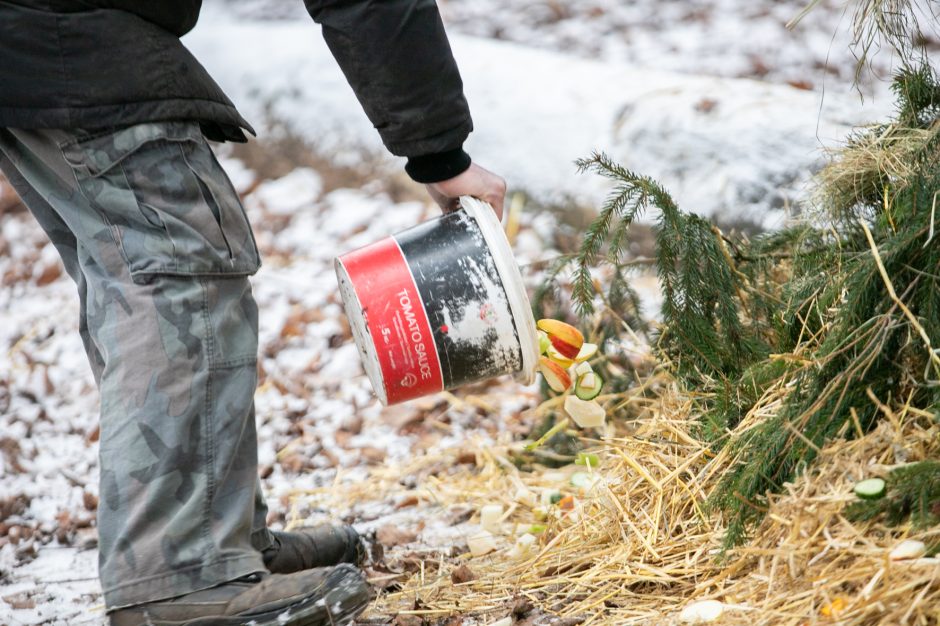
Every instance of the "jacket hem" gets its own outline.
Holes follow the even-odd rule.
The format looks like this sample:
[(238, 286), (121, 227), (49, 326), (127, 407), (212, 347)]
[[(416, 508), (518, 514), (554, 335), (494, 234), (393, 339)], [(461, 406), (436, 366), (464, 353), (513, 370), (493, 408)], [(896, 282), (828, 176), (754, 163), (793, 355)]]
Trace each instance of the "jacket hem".
[(208, 138), (216, 140), (245, 141), (243, 130), (256, 136), (254, 128), (243, 118), (233, 106), (211, 100), (175, 98), (130, 103), (95, 105), (76, 107), (0, 107), (0, 127), (28, 129), (89, 129), (124, 126), (142, 123), (177, 120), (188, 120), (200, 122)]

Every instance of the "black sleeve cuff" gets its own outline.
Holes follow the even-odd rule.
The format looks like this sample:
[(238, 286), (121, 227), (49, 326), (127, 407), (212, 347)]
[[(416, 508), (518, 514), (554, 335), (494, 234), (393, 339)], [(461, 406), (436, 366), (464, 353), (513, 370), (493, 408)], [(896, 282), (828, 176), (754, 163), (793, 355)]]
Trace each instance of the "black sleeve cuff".
[(405, 167), (407, 174), (418, 183), (430, 184), (450, 179), (466, 171), (471, 166), (471, 158), (461, 147), (444, 152), (413, 157), (409, 157)]

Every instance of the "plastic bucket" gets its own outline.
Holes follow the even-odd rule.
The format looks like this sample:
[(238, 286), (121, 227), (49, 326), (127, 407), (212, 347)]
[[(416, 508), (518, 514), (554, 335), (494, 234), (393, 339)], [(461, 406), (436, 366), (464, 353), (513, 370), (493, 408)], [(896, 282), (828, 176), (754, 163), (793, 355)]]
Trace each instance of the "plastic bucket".
[(460, 209), (336, 258), (335, 267), (346, 313), (367, 374), (379, 399), (387, 405), (511, 373), (527, 383), (533, 381), (538, 359), (538, 339), (535, 323), (519, 270), (507, 240), (492, 208), (478, 200), (464, 197)]

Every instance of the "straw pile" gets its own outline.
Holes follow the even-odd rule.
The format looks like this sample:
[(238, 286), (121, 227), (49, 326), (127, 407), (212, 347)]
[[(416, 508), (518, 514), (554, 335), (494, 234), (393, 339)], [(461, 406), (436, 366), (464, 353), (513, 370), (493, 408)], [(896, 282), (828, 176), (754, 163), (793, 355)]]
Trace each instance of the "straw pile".
[[(678, 624), (680, 611), (692, 602), (712, 598), (725, 604), (720, 624), (776, 624), (798, 626), (814, 624), (937, 624), (940, 619), (940, 558), (892, 561), (887, 555), (901, 539), (917, 538), (929, 545), (940, 540), (940, 527), (917, 533), (905, 528), (888, 529), (876, 523), (851, 524), (840, 512), (855, 499), (851, 488), (857, 480), (882, 475), (899, 464), (937, 456), (940, 451), (940, 428), (930, 415), (911, 407), (888, 415), (872, 433), (850, 441), (838, 440), (822, 450), (818, 461), (780, 496), (771, 496), (769, 512), (750, 543), (721, 555), (722, 525), (705, 505), (723, 472), (735, 461), (725, 452), (715, 455), (694, 437), (694, 402), (661, 376), (656, 397), (636, 395), (623, 399), (641, 417), (596, 442), (600, 463), (597, 483), (580, 489), (569, 484), (568, 475), (585, 467), (520, 473), (509, 460), (513, 444), (477, 449), (475, 466), (458, 465), (459, 450), (415, 458), (408, 466), (377, 468), (369, 480), (350, 485), (340, 480), (334, 487), (302, 495), (334, 510), (377, 500), (419, 498), (419, 513), (434, 519), (453, 506), (479, 507), (496, 502), (504, 504), (504, 533), (498, 551), (474, 559), (464, 549), (425, 552), (375, 604), (364, 623), (385, 623), (392, 616), (412, 616), (413, 623), (442, 624), (488, 624), (532, 605), (528, 624)], [(545, 493), (574, 494), (575, 508), (566, 512), (552, 505), (535, 548), (523, 558), (508, 555), (516, 530), (536, 522)], [(784, 391), (769, 394), (738, 428), (748, 429), (777, 408)], [(455, 583), (451, 575), (460, 564), (469, 567), (473, 580)], [(377, 582), (384, 583), (395, 574), (376, 575)], [(477, 531), (468, 524), (467, 537)]]

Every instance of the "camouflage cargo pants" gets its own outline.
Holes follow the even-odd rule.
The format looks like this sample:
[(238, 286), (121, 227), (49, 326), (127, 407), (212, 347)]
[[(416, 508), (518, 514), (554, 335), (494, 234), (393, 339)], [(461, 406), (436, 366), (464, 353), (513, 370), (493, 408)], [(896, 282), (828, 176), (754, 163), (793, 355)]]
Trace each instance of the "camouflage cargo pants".
[(256, 383), (257, 310), (247, 277), (260, 266), (253, 236), (238, 198), (195, 123), (171, 122), (138, 125), (100, 132), (0, 129), (0, 166), (60, 253), (67, 272), (76, 283), (81, 304), (80, 332), (101, 394), (100, 437), (99, 570), (108, 609), (166, 598), (205, 588), (264, 569), (258, 550), (270, 545), (258, 478), (253, 396)]

